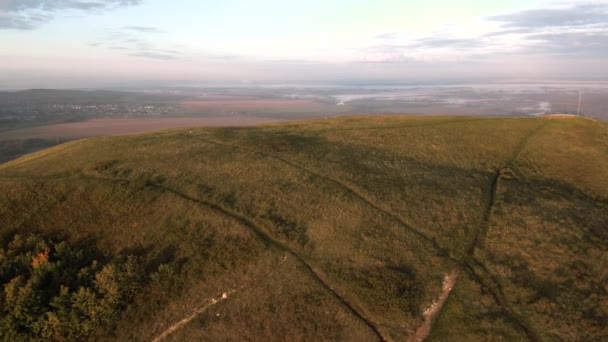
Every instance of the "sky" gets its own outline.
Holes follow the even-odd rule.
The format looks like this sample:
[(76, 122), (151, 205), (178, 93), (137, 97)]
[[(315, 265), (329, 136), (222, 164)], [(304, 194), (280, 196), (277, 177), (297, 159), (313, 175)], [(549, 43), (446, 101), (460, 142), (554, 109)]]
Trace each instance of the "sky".
[(534, 81), (559, 80), (608, 80), (608, 1), (472, 0), (373, 0), (172, 0), (0, 0), (0, 88), (57, 87), (93, 87), (141, 82), (352, 82), (356, 81), (393, 82), (443, 82), (521, 80)]

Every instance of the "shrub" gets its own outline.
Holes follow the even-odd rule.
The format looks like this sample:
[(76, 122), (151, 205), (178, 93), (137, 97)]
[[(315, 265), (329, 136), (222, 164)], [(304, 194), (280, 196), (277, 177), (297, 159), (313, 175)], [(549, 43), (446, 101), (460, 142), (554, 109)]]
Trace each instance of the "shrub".
[(108, 327), (118, 319), (122, 310), (127, 306), (143, 283), (143, 278), (136, 258), (130, 257), (107, 260), (89, 249), (85, 250), (71, 247), (65, 242), (55, 243), (36, 235), (25, 237), (16, 234), (11, 241), (0, 249), (0, 284), (2, 288), (0, 295), (0, 340), (32, 340), (43, 339), (66, 340), (83, 340), (98, 330)]

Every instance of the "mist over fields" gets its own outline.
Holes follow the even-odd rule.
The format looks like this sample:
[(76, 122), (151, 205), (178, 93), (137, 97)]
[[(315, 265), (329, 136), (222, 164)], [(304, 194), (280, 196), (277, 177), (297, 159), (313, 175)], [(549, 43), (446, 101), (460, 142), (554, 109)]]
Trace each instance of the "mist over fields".
[(0, 160), (8, 160), (36, 150), (70, 140), (94, 136), (135, 133), (165, 128), (208, 125), (240, 126), (299, 119), (322, 118), (344, 115), (392, 114), (461, 115), (523, 117), (555, 113), (579, 114), (578, 100), (581, 94), (580, 114), (602, 120), (608, 119), (608, 84), (601, 82), (576, 82), (438, 85), (352, 84), (346, 85), (318, 84), (200, 84), (186, 83), (151, 87), (132, 87), (111, 91), (73, 90), (33, 90), (0, 92)]

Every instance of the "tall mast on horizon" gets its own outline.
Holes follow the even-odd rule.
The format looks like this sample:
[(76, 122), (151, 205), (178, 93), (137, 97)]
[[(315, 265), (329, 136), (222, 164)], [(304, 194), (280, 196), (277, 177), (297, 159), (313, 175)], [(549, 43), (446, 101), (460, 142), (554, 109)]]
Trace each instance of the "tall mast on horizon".
[(583, 90), (579, 89), (579, 97), (578, 108), (577, 115), (580, 116), (581, 107), (582, 95), (582, 91)]

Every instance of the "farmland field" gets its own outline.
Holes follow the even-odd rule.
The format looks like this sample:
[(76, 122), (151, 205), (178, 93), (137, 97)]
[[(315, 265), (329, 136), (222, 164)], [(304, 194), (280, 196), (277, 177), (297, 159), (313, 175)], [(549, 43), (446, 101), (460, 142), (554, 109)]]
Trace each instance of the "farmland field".
[(274, 121), (278, 121), (278, 119), (268, 119), (260, 117), (254, 117), (236, 116), (208, 117), (179, 117), (157, 118), (102, 118), (83, 121), (40, 126), (4, 132), (0, 135), (0, 140), (27, 139), (37, 138), (44, 139), (62, 138), (67, 139), (74, 139), (97, 136), (137, 133), (162, 129), (172, 128), (206, 126), (246, 126), (257, 125)]

